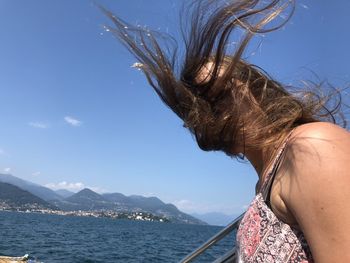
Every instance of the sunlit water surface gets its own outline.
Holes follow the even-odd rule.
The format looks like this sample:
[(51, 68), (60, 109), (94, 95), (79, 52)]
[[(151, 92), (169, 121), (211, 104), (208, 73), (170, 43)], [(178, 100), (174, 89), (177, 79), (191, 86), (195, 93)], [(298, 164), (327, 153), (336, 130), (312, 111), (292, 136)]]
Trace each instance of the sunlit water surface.
[[(41, 262), (141, 262), (177, 262), (216, 233), (222, 229), (221, 227), (162, 223), (121, 220), (116, 220), (105, 218), (76, 217), (10, 212), (0, 212), (0, 255), (20, 256), (27, 254)], [(234, 246), (234, 237), (230, 236), (198, 259), (198, 262), (210, 262)]]

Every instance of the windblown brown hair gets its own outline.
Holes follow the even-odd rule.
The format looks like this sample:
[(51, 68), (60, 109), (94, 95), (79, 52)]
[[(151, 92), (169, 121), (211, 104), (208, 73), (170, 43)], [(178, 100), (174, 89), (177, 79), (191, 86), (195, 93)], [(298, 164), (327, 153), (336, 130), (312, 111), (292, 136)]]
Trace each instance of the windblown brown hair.
[[(294, 127), (302, 124), (319, 121), (324, 121), (336, 123), (339, 119), (345, 127), (345, 120), (341, 114), (341, 98), (338, 90), (322, 96), (321, 84), (297, 93), (292, 87), (287, 87), (274, 80), (259, 67), (251, 64), (242, 58), (249, 42), (254, 35), (273, 31), (285, 25), (293, 13), (295, 4), (293, 0), (272, 0), (268, 1), (250, 0), (231, 0), (227, 1), (211, 0), (194, 0), (187, 3), (182, 12), (183, 21), (181, 28), (184, 44), (184, 54), (179, 56), (177, 42), (169, 35), (136, 26), (132, 26), (104, 8), (103, 10), (114, 23), (114, 27), (108, 27), (140, 62), (134, 65), (143, 71), (149, 83), (165, 104), (171, 108), (184, 122), (184, 126), (188, 128), (195, 137), (200, 148), (206, 151), (220, 150), (231, 156), (242, 157), (245, 153), (239, 154), (233, 150), (239, 147), (244, 149), (269, 146)], [(237, 37), (235, 47), (231, 43), (233, 37)], [(209, 66), (209, 70), (203, 70)], [(204, 78), (199, 76), (205, 74)]]

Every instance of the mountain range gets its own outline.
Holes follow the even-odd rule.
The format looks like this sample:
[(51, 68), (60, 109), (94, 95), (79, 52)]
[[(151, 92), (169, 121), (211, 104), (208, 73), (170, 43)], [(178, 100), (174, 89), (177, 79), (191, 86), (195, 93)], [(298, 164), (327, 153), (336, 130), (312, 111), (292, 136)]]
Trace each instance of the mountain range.
[(53, 205), (34, 195), (29, 192), (22, 189), (14, 185), (0, 182), (0, 202), (3, 207), (12, 208), (16, 208), (20, 207), (24, 210), (29, 209), (51, 209), (55, 210), (58, 208)]
[[(106, 210), (122, 212), (147, 212), (155, 215), (164, 217), (175, 223), (202, 224), (206, 224), (206, 223), (177, 209), (177, 207), (172, 204), (166, 204), (156, 197), (145, 197), (137, 195), (126, 196), (120, 193), (113, 193), (99, 194), (91, 190), (86, 188), (76, 193), (65, 190), (54, 191), (45, 187), (19, 178), (8, 174), (0, 174), (0, 182), (5, 183), (4, 188), (13, 186), (41, 200), (43, 204), (47, 204), (53, 208), (57, 208), (66, 211), (108, 211)], [(10, 190), (5, 192), (10, 194)]]
[(29, 192), (46, 201), (57, 200), (59, 200), (63, 199), (62, 195), (48, 188), (19, 178), (9, 174), (0, 174), (0, 182), (11, 184)]

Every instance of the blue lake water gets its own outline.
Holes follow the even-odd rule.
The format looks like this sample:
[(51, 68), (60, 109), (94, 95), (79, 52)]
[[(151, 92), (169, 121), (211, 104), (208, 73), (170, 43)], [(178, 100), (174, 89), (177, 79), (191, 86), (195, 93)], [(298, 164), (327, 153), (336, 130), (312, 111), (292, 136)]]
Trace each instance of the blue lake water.
[[(0, 212), (0, 255), (20, 256), (27, 254), (41, 262), (145, 262), (177, 262), (212, 236), (223, 228), (223, 227), (176, 224), (153, 222), (118, 220), (103, 218), (77, 217), (37, 214), (9, 212)], [(231, 235), (205, 254), (199, 258), (197, 262), (210, 262), (233, 246), (235, 238)]]

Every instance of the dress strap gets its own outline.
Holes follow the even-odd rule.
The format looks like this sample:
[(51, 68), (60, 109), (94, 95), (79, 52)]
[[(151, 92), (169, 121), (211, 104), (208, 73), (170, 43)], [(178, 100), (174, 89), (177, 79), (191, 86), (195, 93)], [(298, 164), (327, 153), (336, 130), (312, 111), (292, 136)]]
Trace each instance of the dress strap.
[(260, 187), (259, 191), (262, 195), (265, 201), (268, 201), (272, 184), (273, 182), (278, 169), (283, 159), (284, 155), (284, 151), (294, 129), (290, 131), (286, 138), (284, 140), (273, 161), (271, 167), (267, 173), (267, 174), (265, 178)]

